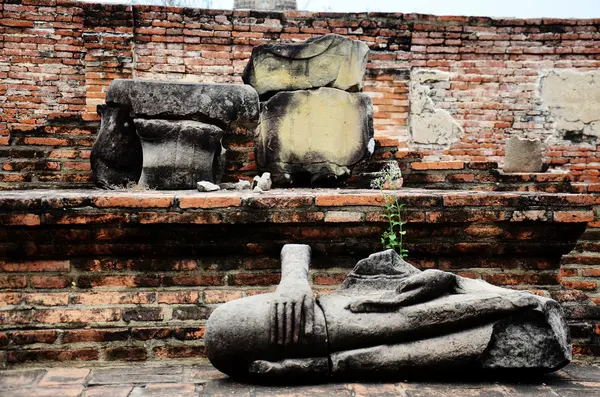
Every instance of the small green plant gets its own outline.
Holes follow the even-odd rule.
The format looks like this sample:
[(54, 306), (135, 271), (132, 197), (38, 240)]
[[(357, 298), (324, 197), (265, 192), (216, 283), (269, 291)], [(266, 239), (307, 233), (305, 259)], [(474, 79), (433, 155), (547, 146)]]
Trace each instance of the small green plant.
[(397, 163), (395, 162), (389, 164), (380, 172), (380, 176), (371, 182), (371, 186), (380, 190), (384, 198), (384, 210), (383, 217), (388, 221), (388, 228), (382, 233), (381, 240), (384, 249), (393, 249), (403, 258), (407, 256), (409, 251), (405, 249), (403, 245), (406, 232), (404, 229), (405, 222), (403, 221), (402, 216), (404, 204), (399, 203), (398, 198), (384, 192), (390, 184), (394, 184), (401, 179), (401, 171)]

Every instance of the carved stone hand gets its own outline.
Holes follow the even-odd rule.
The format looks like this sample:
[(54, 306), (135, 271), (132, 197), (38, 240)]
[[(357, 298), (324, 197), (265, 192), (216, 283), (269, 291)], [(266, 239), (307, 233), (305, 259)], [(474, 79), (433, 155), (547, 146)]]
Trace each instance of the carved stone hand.
[(315, 301), (309, 283), (301, 283), (280, 284), (276, 291), (275, 296), (276, 296), (271, 305), (271, 342), (280, 345), (288, 345), (298, 343), (302, 334), (309, 336), (313, 334), (314, 318), (314, 309)]
[(308, 278), (311, 251), (309, 246), (288, 244), (284, 246), (281, 253), (282, 271), (282, 279), (274, 295), (270, 310), (270, 328), (271, 332), (270, 339), (272, 344), (283, 345), (297, 344), (303, 333), (306, 337), (312, 335), (314, 326), (314, 308), (315, 302)]

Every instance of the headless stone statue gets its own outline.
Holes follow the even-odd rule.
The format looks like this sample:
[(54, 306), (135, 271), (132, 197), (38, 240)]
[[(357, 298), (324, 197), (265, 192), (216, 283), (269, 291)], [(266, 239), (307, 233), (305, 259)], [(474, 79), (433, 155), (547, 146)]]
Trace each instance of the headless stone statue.
[(315, 381), (348, 376), (365, 378), (384, 376), (401, 376), (423, 370), (446, 370), (454, 372), (469, 370), (531, 370), (537, 372), (551, 372), (569, 364), (571, 357), (570, 335), (558, 302), (525, 292), (499, 288), (482, 281), (463, 278), (450, 273), (432, 269), (421, 271), (406, 262), (392, 250), (376, 253), (358, 262), (339, 289), (315, 300), (309, 282), (310, 247), (306, 245), (285, 245), (281, 251), (282, 280), (274, 293), (249, 297), (226, 303), (217, 308), (208, 320), (205, 339), (209, 359), (217, 369), (235, 378), (250, 380), (306, 380)]

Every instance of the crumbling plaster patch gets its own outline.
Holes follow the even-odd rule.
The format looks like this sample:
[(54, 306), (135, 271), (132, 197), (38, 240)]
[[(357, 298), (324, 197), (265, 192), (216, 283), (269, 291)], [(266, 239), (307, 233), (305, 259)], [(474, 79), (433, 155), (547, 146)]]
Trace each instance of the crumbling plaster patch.
[(547, 107), (554, 119), (556, 131), (561, 135), (572, 133), (600, 137), (600, 71), (552, 70), (543, 74), (540, 79), (539, 91), (543, 106)]
[(433, 99), (435, 97), (436, 89), (449, 87), (449, 81), (452, 76), (450, 73), (436, 70), (415, 70), (411, 73), (410, 94), (410, 105), (409, 122), (412, 142), (418, 144), (424, 144), (442, 146), (447, 146), (454, 142), (458, 141), (463, 133), (463, 129), (453, 118), (448, 111), (437, 107)]

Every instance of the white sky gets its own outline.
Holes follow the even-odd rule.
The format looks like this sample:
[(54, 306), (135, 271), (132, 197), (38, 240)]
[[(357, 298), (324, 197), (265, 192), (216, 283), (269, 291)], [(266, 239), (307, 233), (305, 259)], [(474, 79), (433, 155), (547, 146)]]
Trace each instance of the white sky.
[[(307, 9), (313, 11), (355, 12), (370, 11), (435, 14), (436, 15), (460, 15), (531, 18), (540, 17), (546, 17), (567, 18), (571, 17), (582, 18), (600, 18), (600, 0), (297, 0), (299, 9)], [(230, 9), (233, 5), (233, 0), (213, 0), (211, 8)], [(130, 0), (84, 0), (83, 1), (127, 4)], [(187, 0), (198, 5), (205, 3), (202, 0)], [(157, 0), (137, 0), (143, 2), (151, 3)]]

